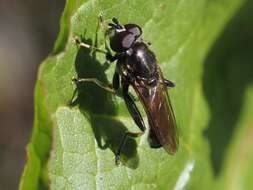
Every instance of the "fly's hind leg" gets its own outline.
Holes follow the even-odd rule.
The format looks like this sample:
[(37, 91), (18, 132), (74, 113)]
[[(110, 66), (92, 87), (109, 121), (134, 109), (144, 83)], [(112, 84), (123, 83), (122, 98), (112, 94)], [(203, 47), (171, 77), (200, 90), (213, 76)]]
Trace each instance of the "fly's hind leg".
[(127, 131), (127, 133), (126, 131), (122, 139), (118, 149), (115, 155), (115, 164), (118, 165), (119, 165), (120, 159), (120, 155), (126, 142), (128, 137), (130, 137), (135, 138), (140, 136), (144, 134), (144, 132), (141, 132), (135, 133)]
[(123, 84), (123, 97), (127, 106), (128, 109), (137, 126), (140, 128), (141, 132), (136, 133), (128, 132), (125, 133), (122, 139), (117, 152), (116, 153), (115, 158), (115, 162), (117, 166), (119, 164), (120, 156), (122, 150), (126, 142), (128, 137), (130, 137), (135, 138), (140, 136), (143, 135), (146, 129), (144, 122), (138, 109), (134, 102), (134, 101), (128, 93), (128, 89), (129, 85), (128, 84), (124, 84), (124, 81)]

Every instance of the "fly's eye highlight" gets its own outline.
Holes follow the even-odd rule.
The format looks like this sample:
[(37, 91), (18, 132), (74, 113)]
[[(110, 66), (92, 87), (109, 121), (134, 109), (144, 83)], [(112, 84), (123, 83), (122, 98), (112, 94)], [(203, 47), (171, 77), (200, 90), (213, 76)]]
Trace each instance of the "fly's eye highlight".
[(125, 30), (132, 33), (135, 37), (135, 38), (139, 38), (137, 37), (141, 36), (142, 32), (142, 30), (138, 25), (134, 24), (126, 24), (125, 26), (124, 24), (124, 28), (127, 29)]
[(110, 43), (111, 49), (115, 51), (116, 52), (122, 52), (128, 50), (132, 45), (136, 38), (135, 37), (131, 32), (127, 31), (123, 31), (123, 32), (118, 33), (113, 36), (110, 41)]

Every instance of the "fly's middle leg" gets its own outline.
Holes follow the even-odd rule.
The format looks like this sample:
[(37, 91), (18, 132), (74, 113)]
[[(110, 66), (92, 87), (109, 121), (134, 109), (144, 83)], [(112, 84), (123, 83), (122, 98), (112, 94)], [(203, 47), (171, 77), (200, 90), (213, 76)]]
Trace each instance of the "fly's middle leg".
[(109, 92), (113, 93), (117, 95), (119, 95), (118, 91), (119, 87), (119, 75), (115, 70), (115, 73), (113, 77), (113, 84), (109, 85), (104, 83), (96, 78), (77, 78), (73, 77), (72, 80), (76, 85), (82, 84), (85, 83), (91, 83), (95, 84), (99, 87)]
[(82, 83), (93, 83), (100, 87), (101, 88), (107, 91), (112, 93), (116, 93), (116, 91), (114, 90), (112, 86), (108, 85), (105, 84), (96, 78), (72, 78), (72, 81), (75, 82), (76, 85), (78, 85)]

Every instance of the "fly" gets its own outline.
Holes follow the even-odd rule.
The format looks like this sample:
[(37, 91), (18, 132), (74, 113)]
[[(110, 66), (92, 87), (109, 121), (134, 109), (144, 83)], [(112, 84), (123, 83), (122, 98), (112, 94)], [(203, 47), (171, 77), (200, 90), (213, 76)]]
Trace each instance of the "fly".
[(120, 159), (120, 155), (128, 137), (138, 137), (144, 134), (146, 127), (142, 117), (134, 101), (128, 92), (130, 84), (132, 86), (140, 100), (145, 110), (148, 119), (148, 123), (150, 127), (148, 139), (151, 148), (158, 148), (163, 147), (170, 154), (175, 154), (178, 148), (178, 136), (177, 134), (175, 117), (167, 91), (167, 88), (174, 87), (174, 83), (164, 78), (160, 68), (159, 67), (154, 53), (149, 48), (150, 43), (146, 43), (141, 39), (142, 31), (141, 27), (135, 24), (129, 24), (121, 25), (116, 18), (113, 18), (111, 23), (108, 24), (109, 28), (108, 33), (111, 49), (115, 52), (115, 56), (110, 53), (93, 47), (80, 41), (78, 38), (75, 38), (76, 43), (81, 47), (88, 48), (92, 48), (95, 50), (106, 54), (106, 60), (111, 63), (116, 61), (116, 68), (113, 78), (112, 87), (108, 86), (104, 84), (96, 78), (73, 78), (74, 83), (92, 82), (105, 89), (112, 92), (118, 92), (121, 84), (122, 90), (123, 98), (128, 109), (135, 123), (141, 131), (137, 133), (127, 131), (124, 135), (115, 156), (115, 161), (117, 165)]

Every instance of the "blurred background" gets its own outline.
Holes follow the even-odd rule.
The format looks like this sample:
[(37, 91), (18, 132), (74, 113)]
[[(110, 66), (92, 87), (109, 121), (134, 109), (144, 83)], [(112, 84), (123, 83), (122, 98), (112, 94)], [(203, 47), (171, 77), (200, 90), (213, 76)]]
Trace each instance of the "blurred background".
[(25, 161), (25, 147), (30, 138), (33, 121), (33, 101), (34, 87), (39, 64), (43, 61), (51, 51), (59, 29), (59, 21), (61, 13), (64, 8), (65, 1), (57, 0), (52, 1), (48, 0), (38, 1), (26, 0), (28, 1), (8, 0), (0, 0), (0, 190), (10, 190), (18, 188), (19, 179), (21, 175)]

